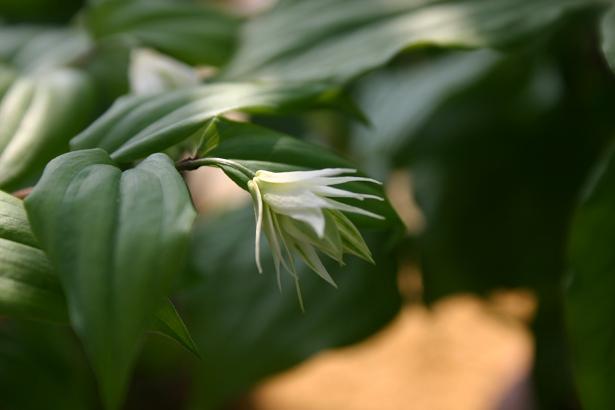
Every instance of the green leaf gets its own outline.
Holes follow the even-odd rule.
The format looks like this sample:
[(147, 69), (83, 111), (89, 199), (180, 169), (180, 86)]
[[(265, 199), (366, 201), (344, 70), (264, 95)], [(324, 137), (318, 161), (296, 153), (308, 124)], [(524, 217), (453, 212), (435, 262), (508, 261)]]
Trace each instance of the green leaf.
[(570, 255), (570, 279), (567, 285), (566, 300), (568, 330), (573, 349), (574, 370), (583, 407), (589, 410), (597, 410), (615, 407), (615, 398), (612, 393), (612, 381), (615, 374), (615, 341), (613, 334), (615, 327), (613, 316), (615, 309), (615, 300), (613, 296), (615, 289), (615, 253), (612, 248), (615, 238), (615, 195), (612, 188), (615, 183), (615, 166), (613, 150), (589, 182), (583, 199), (577, 210), (573, 224), (569, 249)]
[(60, 285), (45, 254), (37, 247), (37, 243), (30, 229), (22, 201), (0, 190), (0, 314), (20, 318), (65, 322), (67, 318), (64, 296)]
[[(400, 297), (397, 290), (395, 259), (391, 251), (387, 234), (369, 235), (366, 238), (373, 252), (376, 266), (351, 256), (343, 268), (334, 263), (327, 265), (339, 286), (336, 290), (301, 263), (298, 268), (305, 305), (305, 312), (301, 313), (292, 279), (284, 275), (282, 292), (278, 290), (271, 258), (262, 256), (264, 273), (259, 276), (254, 263), (254, 216), (251, 209), (244, 209), (196, 225), (191, 248), (190, 269), (186, 278), (185, 293), (179, 297), (192, 332), (203, 358), (200, 381), (197, 385), (197, 401), (192, 408), (206, 409), (219, 407), (227, 400), (245, 391), (260, 380), (295, 365), (321, 350), (358, 342), (385, 326), (397, 313), (400, 307)], [(263, 256), (270, 250), (264, 248)]]
[(156, 317), (156, 321), (154, 326), (154, 330), (177, 341), (185, 348), (198, 357), (200, 356), (198, 349), (186, 325), (172, 303), (169, 301), (168, 303), (164, 304), (162, 308), (158, 310)]
[(47, 73), (22, 77), (13, 83), (0, 103), (0, 123), (4, 124), (0, 131), (0, 187), (8, 190), (17, 189), (36, 180), (47, 162), (59, 154), (68, 151), (68, 141), (91, 120), (95, 109), (95, 100), (93, 86), (87, 74), (73, 69), (57, 69)]
[(384, 174), (391, 166), (391, 160), (413, 139), (419, 136), (421, 129), (450, 97), (469, 87), (494, 69), (502, 61), (502, 56), (493, 51), (481, 50), (480, 51), (451, 53), (437, 58), (426, 59), (414, 64), (396, 64), (376, 71), (358, 81), (354, 95), (360, 109), (369, 116), (369, 125), (353, 124), (352, 135), (352, 148), (359, 161), (365, 168), (378, 174)]
[[(213, 142), (214, 147), (207, 153), (207, 157), (217, 157), (234, 160), (254, 172), (260, 169), (277, 172), (312, 169), (333, 168), (356, 168), (353, 164), (325, 148), (305, 142), (287, 135), (276, 132), (272, 130), (247, 123), (234, 122), (221, 118), (215, 118), (207, 127), (209, 140)], [(395, 228), (402, 232), (403, 226), (397, 214), (388, 201), (359, 201), (347, 199), (338, 199), (342, 202), (346, 202), (385, 217), (385, 221), (372, 218), (352, 215), (348, 217), (364, 226)], [(351, 191), (386, 197), (381, 186), (371, 183), (358, 182), (344, 185)], [(220, 165), (227, 175), (240, 185), (243, 189), (247, 190), (248, 178), (231, 167)]]
[(608, 63), (612, 70), (615, 71), (615, 6), (610, 8), (608, 12), (604, 16), (601, 23), (602, 49)]
[(288, 0), (248, 23), (243, 32), (241, 46), (222, 77), (229, 79), (256, 79), (295, 81), (325, 80), (344, 81), (387, 62), (402, 50), (430, 45), (467, 48), (502, 47), (528, 39), (542, 32), (572, 10), (590, 7), (604, 2), (600, 0), (463, 0), (395, 0), (385, 1), (363, 0), (318, 0), (304, 1)]
[[(0, 315), (18, 319), (31, 319), (48, 322), (69, 323), (65, 298), (58, 277), (47, 257), (38, 247), (37, 241), (32, 233), (22, 201), (0, 190)], [(153, 330), (171, 338), (198, 356), (198, 352), (182, 319), (170, 301), (165, 301), (157, 313)]]
[(0, 329), (0, 395), (2, 399), (2, 408), (12, 410), (74, 410), (97, 409), (96, 392), (91, 372), (87, 365), (83, 353), (69, 328), (47, 323), (3, 320)]
[(0, 63), (0, 98), (2, 98), (4, 94), (10, 86), (15, 79), (16, 79), (17, 75), (14, 69), (13, 69), (7, 65)]
[(24, 74), (35, 74), (46, 73), (56, 69), (76, 66), (84, 58), (93, 51), (93, 44), (90, 38), (85, 31), (79, 29), (67, 28), (51, 28), (45, 27), (35, 34), (19, 45), (9, 62), (16, 67)]
[(340, 97), (339, 91), (323, 84), (309, 84), (303, 85), (289, 84), (239, 83), (216, 83), (149, 96), (128, 96), (117, 101), (104, 115), (71, 141), (71, 148), (76, 149), (83, 149), (99, 147), (111, 152), (111, 157), (118, 162), (129, 162), (168, 148), (202, 132), (208, 120), (215, 116), (236, 110), (263, 113), (282, 113), (299, 109), (334, 105)]
[(86, 25), (95, 38), (102, 40), (111, 38), (124, 37), (135, 46), (143, 46), (156, 48), (165, 53), (191, 64), (208, 64), (218, 66), (226, 62), (234, 50), (239, 23), (237, 19), (214, 9), (183, 2), (142, 0), (134, 1), (115, 0), (101, 3), (89, 9), (85, 16)]
[(5, 63), (10, 62), (13, 57), (17, 52), (25, 44), (32, 38), (46, 29), (42, 26), (21, 24), (19, 25), (6, 25), (0, 24), (0, 60)]
[(102, 395), (108, 409), (117, 409), (121, 403), (132, 366), (139, 349), (143, 333), (152, 322), (155, 310), (161, 304), (175, 274), (182, 269), (182, 260), (195, 213), (186, 186), (169, 158), (162, 154), (151, 155), (135, 168), (122, 172), (103, 150), (95, 149), (62, 155), (49, 163), (42, 178), (25, 202), (33, 230), (58, 272), (67, 297), (71, 322), (82, 341), (99, 379)]

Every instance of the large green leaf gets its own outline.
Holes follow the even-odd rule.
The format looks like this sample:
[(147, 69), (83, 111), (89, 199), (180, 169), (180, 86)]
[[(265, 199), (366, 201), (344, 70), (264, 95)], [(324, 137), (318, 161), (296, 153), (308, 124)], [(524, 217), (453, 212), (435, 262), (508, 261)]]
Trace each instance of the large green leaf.
[(541, 32), (560, 19), (566, 12), (604, 2), (599, 0), (446, 0), (316, 0), (304, 1), (288, 0), (282, 2), (271, 11), (256, 18), (245, 26), (240, 48), (224, 75), (227, 78), (255, 78), (271, 80), (330, 80), (343, 81), (385, 63), (402, 50), (430, 45), (471, 48), (508, 46)]
[(153, 321), (155, 309), (161, 304), (174, 276), (182, 267), (182, 258), (195, 214), (186, 186), (169, 158), (162, 154), (151, 155), (135, 168), (122, 172), (102, 149), (66, 153), (50, 162), (42, 178), (25, 202), (32, 228), (57, 270), (67, 297), (71, 322), (83, 342), (100, 382), (103, 397), (108, 408), (115, 409), (120, 405), (133, 362), (138, 351), (143, 332)]
[(144, 46), (156, 48), (165, 53), (192, 64), (201, 64), (222, 65), (234, 50), (239, 20), (213, 9), (184, 2), (141, 0), (135, 1), (115, 0), (103, 2), (86, 11), (86, 25), (95, 38), (100, 40), (115, 37), (124, 37), (135, 46)]
[(611, 69), (615, 71), (615, 6), (613, 6), (604, 16), (601, 23), (602, 46), (602, 50), (611, 68)]
[(95, 109), (95, 100), (93, 86), (89, 77), (84, 72), (72, 69), (59, 69), (40, 74), (36, 74), (20, 77), (9, 89), (0, 103), (0, 122), (3, 126), (0, 130), (0, 189), (15, 189), (31, 183), (40, 175), (46, 163), (57, 155), (68, 151), (68, 141), (91, 120)]
[(183, 305), (187, 320), (203, 357), (202, 379), (197, 385), (195, 409), (216, 408), (262, 379), (296, 364), (320, 350), (356, 342), (372, 334), (390, 321), (398, 312), (400, 300), (396, 284), (396, 268), (387, 235), (367, 235), (366, 239), (372, 250), (376, 264), (372, 265), (355, 258), (350, 258), (345, 266), (330, 264), (328, 268), (339, 285), (336, 290), (303, 265), (298, 266), (305, 303), (305, 313), (301, 312), (292, 280), (286, 277), (281, 292), (277, 287), (271, 258), (263, 257), (264, 274), (259, 275), (254, 264), (254, 215), (251, 209), (243, 209), (197, 225), (192, 242), (189, 274), (186, 279), (186, 291), (179, 299)]
[[(31, 230), (22, 201), (0, 190), (0, 316), (6, 316), (17, 319), (33, 319), (47, 322), (68, 323), (68, 316), (65, 298), (58, 276), (45, 254), (38, 248), (38, 244)], [(152, 330), (170, 337), (192, 352), (198, 354), (196, 347), (184, 323), (170, 301), (165, 301), (158, 310)]]
[[(247, 123), (235, 122), (220, 118), (215, 118), (209, 123), (203, 136), (204, 146), (210, 148), (205, 154), (210, 157), (218, 157), (234, 160), (254, 172), (260, 169), (274, 172), (312, 169), (333, 168), (356, 168), (353, 164), (326, 149), (274, 131)], [(350, 218), (364, 226), (393, 228), (402, 231), (403, 226), (397, 214), (388, 201), (370, 201), (360, 202), (340, 199), (385, 217), (383, 220), (351, 215)], [(382, 187), (371, 183), (347, 183), (348, 190), (385, 197)], [(243, 188), (247, 190), (248, 178), (232, 167), (218, 164), (224, 171)]]
[(572, 341), (576, 378), (583, 405), (587, 410), (599, 410), (615, 407), (615, 398), (612, 391), (612, 383), (615, 372), (615, 320), (613, 314), (615, 310), (615, 253), (612, 248), (615, 241), (615, 196), (613, 189), (615, 182), (615, 160), (612, 152), (589, 183), (584, 198), (577, 211), (572, 228), (570, 247), (570, 280), (567, 286), (566, 300), (569, 335)]
[(216, 83), (154, 95), (125, 97), (117, 101), (104, 115), (71, 141), (72, 149), (82, 149), (100, 147), (110, 152), (113, 159), (120, 162), (132, 161), (174, 145), (200, 132), (208, 120), (217, 115), (234, 110), (253, 112), (278, 113), (296, 109), (331, 105), (339, 100), (339, 92), (321, 84), (295, 85), (296, 84), (238, 83)]

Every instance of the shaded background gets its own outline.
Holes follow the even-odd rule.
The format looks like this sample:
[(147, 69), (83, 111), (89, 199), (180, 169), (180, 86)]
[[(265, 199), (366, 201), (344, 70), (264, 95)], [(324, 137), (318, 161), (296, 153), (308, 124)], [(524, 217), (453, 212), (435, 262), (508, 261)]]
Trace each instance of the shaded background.
[[(350, 82), (345, 89), (369, 119), (369, 126), (329, 110), (277, 117), (234, 115), (332, 148), (357, 163), (367, 173), (386, 182), (387, 193), (406, 226), (405, 238), (392, 250), (377, 232), (366, 233), (379, 262), (374, 269), (354, 261), (340, 275), (340, 291), (336, 294), (315, 279), (306, 283), (307, 315), (298, 313), (290, 286), (280, 295), (271, 277), (258, 277), (252, 264), (252, 222), (247, 196), (218, 171), (202, 170), (185, 175), (202, 218), (195, 229), (192, 255), (175, 300), (203, 354), (201, 362), (166, 339), (151, 335), (145, 345), (126, 404), (127, 409), (328, 409), (581, 409), (573, 381), (569, 339), (565, 331), (563, 298), (569, 264), (568, 243), (579, 199), (591, 175), (607, 154), (615, 126), (615, 80), (600, 50), (596, 10), (577, 12), (540, 34), (503, 52), (494, 50), (467, 51), (426, 48), (403, 54)], [(4, 320), (0, 324), (0, 409), (14, 410), (41, 408), (41, 403), (54, 403), (55, 408), (98, 408), (94, 380), (74, 336), (63, 327)], [(83, 5), (80, 1), (2, 0), (0, 6), (5, 22), (66, 23)], [(268, 6), (266, 1), (219, 1), (215, 4), (244, 16)], [(125, 79), (112, 83), (119, 91), (126, 87)]]

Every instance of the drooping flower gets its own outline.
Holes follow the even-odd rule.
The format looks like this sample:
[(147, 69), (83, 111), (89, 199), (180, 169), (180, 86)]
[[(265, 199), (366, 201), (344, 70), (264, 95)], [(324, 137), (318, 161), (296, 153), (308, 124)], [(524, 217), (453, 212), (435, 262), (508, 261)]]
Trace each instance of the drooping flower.
[(260, 250), (261, 231), (265, 233), (271, 248), (279, 287), (281, 287), (280, 271), (282, 266), (294, 279), (301, 305), (303, 306), (295, 264), (295, 256), (299, 256), (307, 266), (332, 285), (337, 286), (319, 257), (317, 250), (343, 264), (343, 254), (349, 253), (373, 263), (372, 256), (359, 231), (343, 212), (353, 213), (379, 219), (383, 217), (361, 208), (343, 203), (333, 198), (351, 198), (359, 200), (384, 200), (378, 196), (354, 192), (333, 186), (358, 181), (380, 184), (375, 180), (364, 177), (342, 175), (356, 173), (354, 169), (329, 168), (321, 170), (282, 172), (257, 171), (248, 184), (255, 208), (256, 222), (255, 254), (257, 268), (261, 273)]

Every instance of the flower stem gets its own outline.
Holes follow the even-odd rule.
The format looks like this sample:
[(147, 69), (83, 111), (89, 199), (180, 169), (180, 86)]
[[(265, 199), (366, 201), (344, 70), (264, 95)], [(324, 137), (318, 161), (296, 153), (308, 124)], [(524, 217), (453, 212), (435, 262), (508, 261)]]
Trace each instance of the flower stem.
[(219, 158), (206, 157), (206, 158), (189, 159), (180, 161), (176, 163), (176, 169), (179, 171), (186, 171), (195, 170), (203, 166), (228, 167), (233, 168), (238, 171), (242, 173), (251, 179), (255, 176), (254, 172), (240, 163), (230, 160)]

